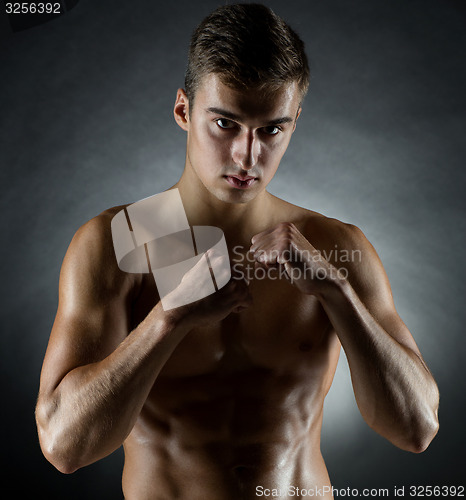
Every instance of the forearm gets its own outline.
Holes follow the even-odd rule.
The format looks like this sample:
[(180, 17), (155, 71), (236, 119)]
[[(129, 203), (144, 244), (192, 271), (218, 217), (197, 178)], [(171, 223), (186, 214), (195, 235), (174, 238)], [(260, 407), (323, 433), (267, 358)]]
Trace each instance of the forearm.
[(356, 400), (363, 417), (372, 428), (398, 446), (409, 451), (423, 451), (434, 437), (438, 427), (437, 413), (438, 403), (438, 389), (429, 371), (419, 356), (411, 349), (401, 344), (385, 331), (369, 312), (349, 283), (341, 278), (333, 281), (320, 298), (322, 304), (339, 337), (348, 359)]
[(109, 454), (120, 446), (131, 430), (150, 391), (161, 369), (177, 345), (188, 331), (180, 322), (165, 314), (159, 304), (147, 317), (111, 354), (101, 361), (76, 368), (67, 373), (53, 393), (46, 398), (39, 396), (37, 419), (40, 438), (45, 455), (58, 468), (64, 472), (72, 472), (78, 468), (89, 464)]

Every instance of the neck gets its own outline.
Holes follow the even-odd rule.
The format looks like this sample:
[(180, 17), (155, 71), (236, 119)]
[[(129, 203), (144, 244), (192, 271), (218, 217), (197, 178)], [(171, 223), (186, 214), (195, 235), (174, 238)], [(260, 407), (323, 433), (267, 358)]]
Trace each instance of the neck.
[(235, 241), (247, 239), (260, 230), (264, 223), (271, 204), (271, 195), (263, 189), (254, 199), (244, 203), (231, 203), (220, 200), (206, 189), (197, 177), (186, 168), (181, 178), (173, 187), (179, 189), (183, 203), (190, 225), (211, 225), (221, 228), (228, 240)]

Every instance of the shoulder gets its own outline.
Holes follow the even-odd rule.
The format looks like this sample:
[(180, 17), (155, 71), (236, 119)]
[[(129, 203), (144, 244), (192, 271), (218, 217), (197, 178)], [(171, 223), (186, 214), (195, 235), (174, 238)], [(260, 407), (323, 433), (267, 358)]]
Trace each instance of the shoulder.
[(77, 230), (70, 243), (64, 259), (60, 276), (61, 292), (70, 291), (73, 296), (77, 293), (84, 292), (88, 295), (111, 296), (124, 292), (128, 293), (129, 289), (133, 286), (134, 276), (123, 272), (118, 267), (115, 254), (111, 229), (111, 221), (118, 212), (124, 209), (127, 204), (107, 209), (85, 223)]
[(315, 215), (315, 212), (307, 215), (304, 220), (304, 230), (311, 239), (315, 239), (317, 243), (324, 247), (332, 246), (350, 250), (357, 249), (368, 251), (373, 248), (361, 229), (357, 226), (351, 223), (344, 222), (338, 219), (325, 216), (321, 214)]
[(374, 247), (360, 228), (353, 224), (343, 222), (337, 219), (322, 216), (316, 217), (310, 215), (306, 220), (304, 235), (313, 246), (320, 251), (323, 257), (345, 276), (359, 295), (367, 304), (372, 303), (384, 304), (392, 307), (392, 295), (389, 281), (382, 263)]
[(360, 228), (353, 224), (344, 222), (335, 218), (332, 218), (318, 212), (314, 211), (277, 199), (282, 219), (292, 222), (313, 245), (324, 248), (336, 245), (350, 249), (364, 248), (369, 251), (372, 247)]
[(354, 279), (357, 277), (364, 281), (372, 272), (373, 277), (384, 275), (384, 271), (380, 260), (373, 246), (359, 227), (353, 224), (344, 222), (335, 218), (321, 216), (317, 217), (310, 215), (306, 219), (304, 234), (307, 239), (323, 254), (324, 258), (337, 267), (347, 269)]
[(343, 270), (357, 288), (364, 288), (371, 284), (374, 286), (387, 285), (387, 280), (385, 271), (376, 251), (361, 229), (356, 225), (323, 215), (323, 214), (300, 207), (291, 205), (289, 219), (310, 243), (314, 247), (319, 250), (325, 259), (339, 269)]
[(111, 222), (114, 216), (128, 205), (117, 206), (110, 208), (102, 212), (85, 223), (77, 230), (70, 244), (67, 254), (71, 254), (74, 257), (79, 256), (83, 258), (92, 256), (97, 258), (101, 258), (110, 253), (113, 246), (111, 228)]
[(129, 206), (129, 204), (122, 205), (111, 207), (103, 211), (99, 214), (95, 216), (82, 225), (78, 230), (76, 234), (80, 233), (93, 232), (96, 234), (103, 234), (111, 228), (111, 221), (115, 215)]

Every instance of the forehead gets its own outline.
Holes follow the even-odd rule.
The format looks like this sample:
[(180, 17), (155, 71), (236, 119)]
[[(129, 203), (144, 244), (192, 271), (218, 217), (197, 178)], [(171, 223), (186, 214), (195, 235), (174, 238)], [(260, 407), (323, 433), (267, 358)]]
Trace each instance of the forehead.
[(292, 82), (284, 85), (274, 92), (265, 93), (263, 90), (252, 89), (248, 90), (239, 90), (226, 85), (222, 82), (217, 74), (212, 73), (204, 76), (196, 92), (194, 108), (198, 110), (206, 109), (210, 107), (218, 108), (227, 110), (246, 118), (259, 120), (281, 116), (290, 116), (295, 117), (299, 108), (300, 98), (300, 94), (296, 82)]

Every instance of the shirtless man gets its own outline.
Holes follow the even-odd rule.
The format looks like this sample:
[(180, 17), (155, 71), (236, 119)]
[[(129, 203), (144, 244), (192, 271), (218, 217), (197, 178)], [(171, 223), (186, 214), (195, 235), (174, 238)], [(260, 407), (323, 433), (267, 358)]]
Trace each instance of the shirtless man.
[[(395, 310), (389, 283), (376, 252), (358, 228), (288, 203), (266, 192), (292, 136), (308, 84), (308, 69), (302, 42), (284, 22), (264, 6), (223, 6), (206, 18), (193, 35), (185, 91), (179, 88), (173, 112), (177, 123), (187, 134), (187, 152), (184, 172), (175, 187), (179, 190), (190, 225), (217, 226), (223, 230), (235, 272), (227, 285), (203, 299), (169, 310), (162, 309), (153, 275), (124, 273), (117, 266), (111, 232), (111, 220), (124, 206), (109, 209), (83, 225), (74, 236), (63, 263), (60, 277), (58, 310), (44, 362), (36, 414), (41, 447), (46, 458), (60, 471), (67, 474), (94, 462), (124, 445), (123, 493), (128, 500), (232, 500), (257, 498), (266, 488), (280, 492), (280, 498), (300, 498), (296, 488), (314, 491), (314, 497), (332, 499), (329, 477), (320, 450), (323, 401), (333, 380), (341, 346), (345, 349), (358, 408), (369, 426), (400, 448), (416, 453), (425, 450), (437, 432), (438, 389), (411, 335)], [(335, 248), (359, 255), (341, 266)]]

